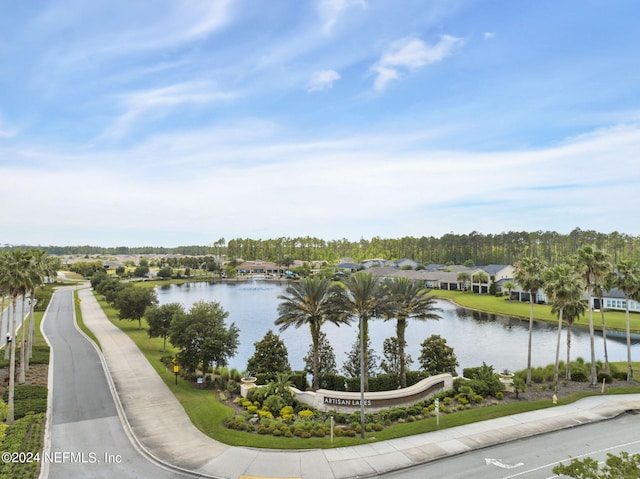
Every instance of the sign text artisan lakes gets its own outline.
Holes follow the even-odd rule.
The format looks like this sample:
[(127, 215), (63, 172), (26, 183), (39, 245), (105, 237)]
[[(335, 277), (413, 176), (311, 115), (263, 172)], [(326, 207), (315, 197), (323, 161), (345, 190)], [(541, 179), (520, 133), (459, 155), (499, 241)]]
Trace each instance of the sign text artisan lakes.
[[(359, 407), (361, 403), (359, 399), (350, 399), (330, 397), (325, 396), (323, 401), (325, 405), (341, 406), (352, 407)], [(364, 399), (364, 406), (374, 406), (375, 401), (370, 399)]]
[[(366, 393), (369, 396), (364, 398), (364, 406), (374, 410), (399, 406), (407, 406), (415, 403), (433, 395), (442, 390), (452, 388), (452, 377), (448, 374), (444, 374), (427, 378), (408, 388), (397, 390), (380, 392)], [(356, 396), (356, 393), (346, 393), (331, 395), (324, 395), (330, 391), (321, 390), (323, 395), (322, 399), (322, 407), (326, 408), (325, 410), (333, 408), (358, 409), (361, 405), (360, 398)]]

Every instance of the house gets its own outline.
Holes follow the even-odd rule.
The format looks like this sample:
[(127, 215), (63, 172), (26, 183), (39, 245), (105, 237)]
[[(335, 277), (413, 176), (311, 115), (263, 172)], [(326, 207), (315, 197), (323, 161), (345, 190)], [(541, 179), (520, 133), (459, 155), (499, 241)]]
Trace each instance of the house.
[(392, 261), (381, 259), (369, 259), (371, 260), (366, 260), (361, 263), (362, 266), (366, 269), (372, 268), (375, 267), (385, 267), (387, 266), (394, 267), (394, 263)]
[[(604, 308), (613, 310), (626, 311), (626, 299), (624, 293), (617, 288), (613, 288), (609, 291), (604, 291), (603, 294), (602, 303), (604, 303)], [(629, 311), (634, 312), (640, 312), (640, 302), (633, 300), (629, 300)], [(599, 298), (595, 297), (593, 299), (593, 309), (601, 309), (601, 302)]]
[[(531, 295), (529, 291), (525, 291), (514, 281), (516, 288), (511, 290), (510, 300), (524, 302), (530, 302)], [(536, 293), (535, 303), (540, 304), (547, 304), (547, 298), (542, 287)]]
[(486, 273), (489, 277), (490, 282), (496, 283), (501, 280), (512, 280), (514, 276), (515, 270), (514, 266), (508, 265), (491, 264), (484, 266), (477, 267)]
[(348, 262), (343, 262), (343, 263), (336, 264), (335, 269), (346, 272), (353, 273), (363, 269), (363, 266), (360, 264)]
[(413, 260), (404, 258), (394, 262), (394, 267), (396, 267), (400, 269), (415, 269), (419, 264), (419, 263)]
[(260, 275), (283, 275), (288, 268), (287, 266), (277, 264), (273, 262), (257, 260), (253, 261), (246, 261), (237, 266), (236, 271), (241, 275), (247, 275), (251, 276)]

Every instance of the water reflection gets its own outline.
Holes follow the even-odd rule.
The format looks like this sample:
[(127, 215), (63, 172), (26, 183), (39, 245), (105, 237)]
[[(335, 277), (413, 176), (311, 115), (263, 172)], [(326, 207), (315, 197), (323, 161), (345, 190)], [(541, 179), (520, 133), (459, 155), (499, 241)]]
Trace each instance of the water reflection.
[[(460, 364), (459, 373), (464, 367), (477, 366), (485, 362), (494, 366), (496, 371), (523, 369), (526, 365), (528, 334), (528, 320), (524, 320), (461, 308), (447, 301), (438, 301), (438, 305), (442, 310), (440, 321), (409, 321), (407, 329), (407, 352), (414, 360), (413, 366), (417, 368), (421, 342), (432, 334), (441, 335), (452, 346)], [(274, 325), (280, 301), (277, 296), (285, 294), (286, 283), (255, 281), (240, 283), (209, 283), (203, 282), (161, 286), (157, 288), (160, 304), (179, 301), (187, 309), (197, 300), (218, 301), (229, 313), (228, 322), (235, 322), (240, 330), (240, 346), (230, 365), (240, 370), (245, 370), (248, 358), (254, 353), (254, 343), (260, 340), (270, 328), (279, 334), (288, 348), (290, 364), (294, 370), (304, 368), (303, 358), (308, 352), (311, 341), (308, 328), (292, 329), (279, 333)], [(557, 330), (553, 325), (546, 323), (534, 323), (532, 360), (534, 365), (545, 365), (554, 362)], [(322, 327), (335, 351), (337, 364), (340, 369), (357, 337), (357, 323), (350, 326), (337, 326), (329, 324)], [(382, 357), (384, 339), (395, 335), (395, 321), (373, 320), (369, 328), (372, 345), (378, 355)], [(572, 332), (571, 358), (583, 357), (586, 361), (590, 358), (589, 337), (587, 330), (574, 327)], [(610, 361), (626, 361), (626, 345), (624, 339), (609, 339), (607, 344)], [(596, 340), (596, 359), (603, 359), (603, 341), (599, 336)], [(640, 345), (636, 341), (632, 347), (632, 358), (637, 361)], [(563, 332), (561, 358), (566, 357), (566, 338)]]

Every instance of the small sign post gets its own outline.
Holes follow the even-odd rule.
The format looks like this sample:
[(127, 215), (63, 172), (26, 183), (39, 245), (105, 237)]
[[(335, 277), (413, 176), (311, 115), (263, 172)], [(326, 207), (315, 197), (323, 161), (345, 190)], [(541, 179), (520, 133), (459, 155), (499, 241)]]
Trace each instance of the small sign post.
[(178, 380), (179, 367), (178, 365), (174, 365), (173, 368), (173, 370), (175, 374), (175, 383), (177, 386)]
[(439, 414), (440, 410), (439, 405), (439, 400), (440, 399), (436, 398), (434, 403), (435, 407), (436, 419), (436, 424), (439, 429)]

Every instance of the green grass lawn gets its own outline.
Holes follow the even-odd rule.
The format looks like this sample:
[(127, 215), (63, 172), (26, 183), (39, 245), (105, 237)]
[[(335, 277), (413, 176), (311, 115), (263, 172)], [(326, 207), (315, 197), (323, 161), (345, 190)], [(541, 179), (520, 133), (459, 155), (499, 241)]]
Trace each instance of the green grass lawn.
[(81, 311), (79, 299), (77, 289), (73, 293), (75, 314), (77, 323), (79, 328), (88, 336), (95, 342), (98, 348), (102, 349), (98, 340), (93, 333), (84, 323)]
[[(498, 314), (528, 319), (530, 314), (530, 304), (516, 301), (509, 301), (504, 297), (498, 297), (491, 295), (483, 295), (458, 291), (438, 290), (433, 290), (432, 295), (436, 297), (453, 301), (461, 306), (472, 309)], [(618, 311), (605, 311), (606, 329), (626, 331), (625, 313)], [(535, 304), (534, 309), (534, 316), (535, 320), (549, 321), (557, 323), (557, 316), (551, 313), (551, 306)], [(631, 312), (630, 317), (631, 330), (636, 333), (640, 332), (640, 315)], [(594, 328), (601, 330), (601, 311), (593, 311)], [(573, 324), (578, 327), (588, 327), (588, 312)]]
[[(166, 353), (162, 351), (162, 338), (148, 338), (146, 320), (142, 321), (142, 330), (138, 329), (137, 321), (119, 320), (116, 310), (96, 295), (101, 306), (111, 321), (132, 339), (156, 371), (174, 393), (195, 426), (205, 434), (217, 440), (230, 445), (263, 448), (286, 449), (306, 449), (339, 447), (392, 439), (437, 430), (436, 419), (432, 418), (409, 423), (393, 425), (378, 432), (367, 433), (365, 439), (357, 438), (336, 437), (332, 445), (328, 437), (303, 439), (295, 437), (289, 438), (252, 434), (229, 429), (223, 426), (224, 419), (233, 415), (235, 410), (219, 402), (216, 391), (201, 389), (179, 377), (176, 385), (175, 376), (161, 361), (162, 356), (173, 355), (177, 352), (169, 344)], [(500, 405), (463, 411), (440, 416), (440, 429), (446, 428), (553, 406), (552, 401), (541, 401)], [(581, 394), (561, 398), (559, 404), (566, 404), (590, 394)], [(640, 388), (624, 388), (623, 393), (640, 392)], [(608, 392), (612, 394), (618, 392), (612, 388)], [(640, 367), (639, 363), (634, 368)]]

